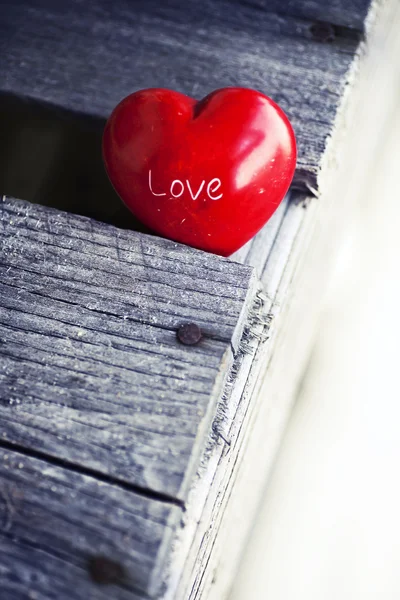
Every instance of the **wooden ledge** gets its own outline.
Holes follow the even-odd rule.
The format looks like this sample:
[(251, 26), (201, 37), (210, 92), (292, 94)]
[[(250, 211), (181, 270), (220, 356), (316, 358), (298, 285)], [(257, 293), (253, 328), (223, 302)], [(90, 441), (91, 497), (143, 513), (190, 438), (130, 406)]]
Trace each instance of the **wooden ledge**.
[[(253, 313), (258, 287), (253, 268), (154, 237), (122, 230), (85, 218), (4, 197), (0, 209), (1, 244), (0, 265), (0, 352), (2, 357), (0, 419), (1, 464), (7, 523), (3, 544), (11, 544), (15, 535), (21, 548), (32, 545), (56, 559), (61, 558), (81, 568), (92, 552), (122, 559), (127, 580), (120, 585), (150, 593), (157, 591), (160, 571), (173, 529), (179, 521), (189, 485), (195, 476), (215, 411), (235, 359), (242, 353), (241, 345)], [(176, 334), (181, 323), (196, 322), (204, 334), (198, 345), (181, 345)], [(83, 598), (88, 586), (77, 583), (76, 597), (63, 591), (65, 598)], [(22, 495), (22, 512), (18, 512), (18, 494)], [(88, 572), (80, 571), (83, 582)]]
[[(165, 600), (219, 600), (226, 598), (260, 494), (271, 466), (310, 347), (336, 235), (338, 215), (348, 209), (341, 196), (315, 199), (320, 166), (357, 48), (369, 0), (336, 0), (327, 6), (318, 0), (278, 1), (191, 0), (164, 2), (149, 0), (108, 2), (10, 0), (0, 6), (0, 31), (5, 49), (2, 57), (0, 94), (6, 105), (33, 99), (42, 105), (40, 118), (16, 108), (18, 127), (8, 126), (2, 161), (8, 187), (21, 189), (35, 171), (40, 172), (24, 198), (82, 213), (82, 197), (90, 199), (86, 214), (127, 227), (134, 227), (107, 189), (100, 156), (101, 129), (110, 111), (123, 96), (141, 87), (165, 86), (199, 97), (220, 86), (237, 85), (257, 88), (276, 99), (292, 119), (297, 135), (300, 156), (293, 188), (266, 227), (229, 261), (154, 237), (6, 197), (1, 205), (0, 352), (2, 356), (0, 419), (0, 539), (2, 599), (123, 600), (156, 597)], [(175, 337), (179, 325), (193, 321), (204, 331), (198, 346), (182, 346)], [(58, 113), (65, 126), (57, 128), (50, 115)], [(69, 117), (80, 115), (73, 133)]]

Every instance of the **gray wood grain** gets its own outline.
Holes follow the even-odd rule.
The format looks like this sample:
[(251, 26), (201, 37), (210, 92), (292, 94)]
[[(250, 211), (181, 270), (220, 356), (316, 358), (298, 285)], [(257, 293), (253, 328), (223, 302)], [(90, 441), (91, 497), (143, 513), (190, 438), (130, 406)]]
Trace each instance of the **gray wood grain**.
[(364, 23), (370, 4), (370, 0), (331, 0), (327, 2), (319, 0), (286, 0), (283, 2), (280, 0), (239, 0), (246, 4), (250, 4), (254, 7), (258, 7), (266, 11), (284, 15), (289, 15), (331, 24), (356, 30), (363, 33), (364, 27)]
[[(341, 96), (346, 74), (357, 47), (357, 40), (337, 30), (334, 40), (326, 44), (316, 41), (311, 29), (315, 19), (325, 15), (321, 2), (301, 2), (299, 10), (293, 2), (282, 12), (281, 3), (273, 2), (269, 10), (260, 9), (260, 3), (205, 0), (173, 0), (163, 3), (156, 0), (80, 2), (55, 3), (50, 0), (5, 0), (0, 7), (1, 90), (38, 99), (79, 112), (106, 117), (122, 97), (140, 88), (149, 87), (169, 87), (199, 98), (218, 87), (237, 85), (258, 88), (280, 103), (291, 119), (297, 135), (299, 155), (294, 184), (299, 187), (311, 186), (315, 188), (319, 165)], [(347, 18), (351, 27), (355, 13), (357, 24), (363, 18), (367, 2), (348, 2), (341, 22)], [(341, 4), (336, 3), (325, 14), (341, 14)]]
[[(54, 600), (109, 600), (139, 600), (148, 594), (157, 594), (160, 580), (158, 571), (165, 558), (174, 528), (182, 510), (170, 504), (146, 498), (113, 484), (109, 484), (92, 477), (2, 447), (0, 442), (0, 595), (2, 600)], [(97, 571), (96, 561), (101, 570)]]
[[(162, 239), (121, 230), (87, 219), (11, 199), (3, 199), (0, 214), (1, 241), (0, 262), (0, 349), (2, 368), (0, 375), (0, 438), (25, 448), (91, 469), (132, 485), (184, 501), (187, 486), (197, 467), (197, 462), (214, 409), (238, 346), (255, 291), (256, 281), (251, 268)], [(197, 346), (184, 346), (176, 340), (176, 330), (184, 322), (196, 322), (203, 330), (203, 338)]]

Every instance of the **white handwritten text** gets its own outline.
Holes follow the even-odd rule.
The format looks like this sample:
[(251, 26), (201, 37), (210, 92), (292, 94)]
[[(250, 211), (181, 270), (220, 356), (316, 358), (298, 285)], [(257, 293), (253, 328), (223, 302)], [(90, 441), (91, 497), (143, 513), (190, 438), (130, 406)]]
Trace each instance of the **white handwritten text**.
[[(185, 183), (192, 200), (197, 200), (205, 187), (206, 181), (203, 180), (197, 190), (193, 190), (189, 180), (186, 179), (184, 184), (180, 179), (174, 179), (170, 186), (169, 192), (172, 197), (177, 198), (181, 196), (185, 192)], [(213, 178), (207, 183), (206, 190), (207, 196), (212, 200), (218, 200), (222, 198), (224, 194), (215, 195), (221, 186), (222, 184), (220, 178)], [(166, 196), (168, 192), (163, 192), (157, 193), (153, 190), (151, 169), (149, 172), (149, 189), (154, 196)]]

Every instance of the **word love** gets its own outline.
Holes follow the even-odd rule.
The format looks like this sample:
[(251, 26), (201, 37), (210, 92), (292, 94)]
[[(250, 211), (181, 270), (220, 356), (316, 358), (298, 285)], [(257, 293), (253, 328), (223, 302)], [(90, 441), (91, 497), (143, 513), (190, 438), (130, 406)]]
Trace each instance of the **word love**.
[[(171, 184), (169, 190), (170, 195), (175, 198), (182, 196), (185, 191), (185, 185), (193, 201), (199, 199), (199, 197), (207, 181), (203, 180), (197, 190), (193, 190), (189, 180), (185, 179), (185, 184), (180, 179), (174, 179)], [(221, 180), (218, 178), (213, 178), (207, 183), (206, 190), (207, 196), (212, 200), (218, 200), (222, 198), (224, 194), (215, 195), (221, 187)], [(154, 196), (166, 196), (168, 192), (160, 192), (158, 193), (154, 191), (153, 187), (151, 170), (149, 170), (149, 174), (148, 181), (149, 189)]]
[(108, 175), (116, 191), (134, 215), (156, 234), (205, 251), (227, 256), (238, 250), (260, 230), (272, 215), (284, 197), (292, 180), (296, 165), (296, 144), (293, 130), (285, 114), (271, 99), (257, 91), (246, 88), (230, 87), (213, 91), (203, 99), (196, 100), (179, 92), (162, 88), (138, 90), (121, 101), (109, 117), (103, 135), (103, 157)]

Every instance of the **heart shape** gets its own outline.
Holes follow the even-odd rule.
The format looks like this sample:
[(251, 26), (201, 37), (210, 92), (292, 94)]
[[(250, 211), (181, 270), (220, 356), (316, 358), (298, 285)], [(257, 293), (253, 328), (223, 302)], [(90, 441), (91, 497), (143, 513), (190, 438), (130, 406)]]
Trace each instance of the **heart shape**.
[(236, 251), (257, 233), (272, 215), (285, 195), (293, 178), (296, 161), (296, 146), (293, 130), (283, 111), (268, 97), (254, 90), (243, 88), (224, 88), (213, 92), (199, 102), (183, 94), (170, 90), (153, 88), (136, 92), (123, 99), (112, 113), (106, 125), (103, 137), (103, 157), (108, 175), (116, 191), (135, 216), (155, 232), (173, 240), (207, 251), (226, 256)]

